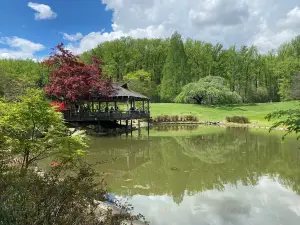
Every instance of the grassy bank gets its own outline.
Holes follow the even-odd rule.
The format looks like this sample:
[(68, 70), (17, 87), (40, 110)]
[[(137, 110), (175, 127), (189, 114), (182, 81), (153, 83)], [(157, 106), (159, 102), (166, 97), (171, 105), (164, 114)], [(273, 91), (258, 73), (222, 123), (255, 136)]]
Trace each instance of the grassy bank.
[(162, 103), (155, 103), (151, 104), (151, 116), (154, 118), (160, 115), (170, 115), (168, 116), (177, 115), (192, 115), (197, 116), (200, 121), (225, 121), (226, 116), (245, 116), (250, 120), (251, 124), (265, 126), (273, 124), (265, 120), (265, 117), (267, 114), (277, 110), (284, 109), (294, 109), (300, 106), (298, 101), (292, 101), (290, 102), (266, 103), (239, 105), (213, 106), (204, 106), (188, 104)]

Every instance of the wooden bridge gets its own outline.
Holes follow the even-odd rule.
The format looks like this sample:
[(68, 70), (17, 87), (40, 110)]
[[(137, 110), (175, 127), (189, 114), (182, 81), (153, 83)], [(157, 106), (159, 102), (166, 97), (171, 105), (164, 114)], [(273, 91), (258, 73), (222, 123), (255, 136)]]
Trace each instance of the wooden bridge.
[(103, 121), (107, 121), (126, 120), (147, 119), (150, 117), (150, 113), (145, 111), (112, 111), (108, 112), (96, 111), (85, 110), (87, 111), (65, 111), (64, 113), (64, 117), (67, 122), (84, 122)]
[[(104, 98), (97, 98), (82, 102), (76, 103), (71, 104), (69, 109), (64, 112), (64, 117), (67, 122), (79, 122), (98, 123), (102, 121), (122, 121), (126, 121), (126, 125), (128, 125), (128, 121), (139, 119), (150, 119), (150, 99), (143, 95), (130, 90), (128, 88), (127, 83), (123, 84), (113, 83), (114, 90), (113, 94)], [(137, 102), (139, 102), (139, 108), (137, 108)]]

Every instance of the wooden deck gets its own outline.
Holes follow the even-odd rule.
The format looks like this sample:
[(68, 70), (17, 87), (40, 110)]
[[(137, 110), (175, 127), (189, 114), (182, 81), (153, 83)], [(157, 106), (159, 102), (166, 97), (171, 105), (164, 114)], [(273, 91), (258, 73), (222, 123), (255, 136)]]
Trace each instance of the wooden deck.
[(150, 119), (150, 113), (148, 112), (132, 111), (114, 111), (110, 112), (86, 111), (82, 111), (78, 112), (74, 111), (65, 111), (64, 113), (64, 117), (67, 122), (83, 122), (102, 121), (106, 121), (125, 120), (146, 119)]

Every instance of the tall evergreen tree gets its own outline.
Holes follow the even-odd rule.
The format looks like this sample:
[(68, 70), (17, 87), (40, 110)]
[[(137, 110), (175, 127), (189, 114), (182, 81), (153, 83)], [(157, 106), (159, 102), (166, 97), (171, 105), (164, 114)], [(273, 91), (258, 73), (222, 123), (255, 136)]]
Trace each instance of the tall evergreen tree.
[(163, 77), (161, 85), (161, 99), (164, 101), (173, 101), (176, 96), (180, 93), (183, 86), (191, 81), (190, 76), (190, 69), (188, 65), (187, 57), (185, 52), (183, 43), (181, 37), (180, 33), (175, 32), (172, 36), (170, 40), (170, 44), (166, 61), (163, 70)]

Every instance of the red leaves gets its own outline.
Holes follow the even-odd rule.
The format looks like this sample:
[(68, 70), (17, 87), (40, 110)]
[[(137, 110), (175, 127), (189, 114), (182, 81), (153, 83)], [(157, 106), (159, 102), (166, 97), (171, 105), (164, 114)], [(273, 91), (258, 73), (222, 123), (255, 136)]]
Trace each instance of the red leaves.
[(104, 74), (100, 65), (104, 64), (101, 60), (96, 57), (92, 57), (92, 64), (88, 65), (84, 63), (79, 61), (79, 57), (73, 54), (69, 51), (63, 48), (63, 44), (59, 44), (53, 51), (52, 54), (43, 64), (47, 66), (51, 69), (49, 76), (49, 81), (45, 88), (45, 90), (48, 96), (61, 100), (71, 102), (75, 102), (87, 100), (91, 98), (95, 98), (108, 95), (112, 92), (112, 88), (110, 80)]
[(55, 168), (56, 168), (62, 165), (60, 162), (53, 161), (50, 163), (50, 167)]
[(69, 110), (69, 107), (63, 102), (54, 101), (50, 103), (58, 112), (60, 112), (64, 111)]

